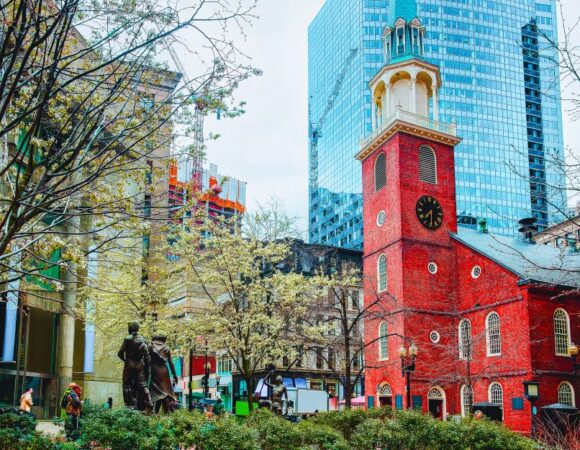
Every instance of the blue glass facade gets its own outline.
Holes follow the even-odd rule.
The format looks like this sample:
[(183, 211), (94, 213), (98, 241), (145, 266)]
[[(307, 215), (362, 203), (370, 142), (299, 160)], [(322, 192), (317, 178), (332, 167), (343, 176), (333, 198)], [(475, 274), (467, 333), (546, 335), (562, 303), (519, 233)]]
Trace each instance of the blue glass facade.
[[(491, 232), (510, 234), (517, 233), (517, 220), (535, 214), (541, 226), (558, 217), (553, 213), (564, 205), (563, 192), (546, 192), (544, 201), (538, 192), (545, 179), (548, 185), (561, 185), (563, 175), (544, 161), (544, 154), (562, 155), (563, 151), (558, 69), (545, 58), (551, 50), (542, 47), (541, 39), (534, 41), (533, 19), (543, 33), (556, 37), (556, 0), (416, 0), (419, 19), (426, 28), (425, 58), (441, 68), (443, 87), (440, 92), (439, 111), (443, 122), (456, 121), (463, 141), (456, 149), (456, 181), (458, 214), (486, 219)], [(317, 174), (310, 187), (309, 241), (359, 249), (362, 242), (360, 166), (353, 158), (358, 149), (359, 138), (371, 131), (371, 101), (367, 83), (384, 63), (381, 37), (384, 27), (397, 19), (388, 17), (389, 0), (327, 0), (309, 28), (309, 91), (311, 128), (316, 129), (316, 124), (329, 108), (328, 104), (350, 50), (358, 47), (357, 55), (348, 68), (339, 92), (324, 121), (313, 153), (311, 144), (311, 165)]]

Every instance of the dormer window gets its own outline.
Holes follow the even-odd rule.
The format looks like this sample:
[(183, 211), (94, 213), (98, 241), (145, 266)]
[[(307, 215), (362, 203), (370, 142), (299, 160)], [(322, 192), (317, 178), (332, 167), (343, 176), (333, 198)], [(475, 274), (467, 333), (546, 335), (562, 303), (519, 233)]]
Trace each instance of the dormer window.
[(412, 26), (412, 34), (411, 32), (412, 40), (412, 45), (413, 53), (418, 54), (419, 54), (420, 50), (420, 37), (419, 28), (415, 26)]
[(401, 55), (405, 53), (406, 49), (406, 21), (401, 18), (396, 21), (395, 26), (395, 39), (396, 51), (396, 55)]
[(397, 54), (400, 55), (405, 53), (405, 27), (403, 26), (398, 26), (396, 30), (396, 36)]
[(392, 57), (391, 50), (391, 38), (392, 40), (391, 29), (388, 27), (386, 27), (383, 33), (383, 40), (384, 46), (385, 60), (386, 62), (390, 61), (391, 57)]

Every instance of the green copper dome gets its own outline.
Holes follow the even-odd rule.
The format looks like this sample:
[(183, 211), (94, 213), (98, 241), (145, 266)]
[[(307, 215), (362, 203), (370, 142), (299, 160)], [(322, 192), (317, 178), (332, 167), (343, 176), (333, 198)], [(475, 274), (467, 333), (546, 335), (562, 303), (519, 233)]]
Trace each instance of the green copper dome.
[(417, 17), (417, 6), (415, 0), (390, 0), (388, 10), (388, 20), (390, 25), (394, 26), (395, 22), (400, 18), (403, 18), (406, 22), (410, 22), (412, 20)]

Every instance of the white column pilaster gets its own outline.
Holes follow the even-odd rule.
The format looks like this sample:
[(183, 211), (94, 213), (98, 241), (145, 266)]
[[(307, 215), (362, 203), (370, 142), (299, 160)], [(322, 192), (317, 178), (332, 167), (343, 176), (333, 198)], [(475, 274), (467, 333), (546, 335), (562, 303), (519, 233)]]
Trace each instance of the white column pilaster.
[(439, 121), (439, 115), (438, 94), (438, 89), (436, 84), (432, 84), (432, 90), (433, 96), (432, 94), (433, 110), (433, 118), (435, 121)]
[(411, 111), (410, 112), (414, 114), (417, 114), (417, 109), (416, 88), (416, 77), (412, 77), (411, 80), (411, 103), (410, 107)]
[(376, 116), (377, 116), (376, 111), (377, 111), (376, 102), (373, 95), (372, 102), (372, 128), (374, 131), (377, 127), (377, 125)]
[(387, 83), (385, 93), (385, 101), (383, 117), (384, 117), (383, 121), (386, 122), (387, 119), (393, 114), (392, 101), (391, 85)]

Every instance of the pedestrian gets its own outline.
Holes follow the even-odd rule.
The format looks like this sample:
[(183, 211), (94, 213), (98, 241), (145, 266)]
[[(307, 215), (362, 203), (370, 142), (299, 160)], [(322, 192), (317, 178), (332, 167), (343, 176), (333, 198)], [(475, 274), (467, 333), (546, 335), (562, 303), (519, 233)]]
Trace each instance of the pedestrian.
[(222, 402), (221, 398), (218, 398), (216, 403), (214, 406), (213, 411), (215, 415), (219, 416), (223, 414), (225, 410), (225, 408)]
[(35, 417), (31, 412), (31, 408), (33, 405), (32, 392), (33, 394), (33, 388), (30, 388), (24, 392), (20, 398), (20, 406), (19, 408), (21, 412), (25, 414), (30, 416)]
[(78, 438), (79, 422), (79, 418), (82, 408), (82, 389), (77, 383), (71, 383), (65, 392), (61, 401), (61, 407), (64, 408), (67, 418), (65, 424), (65, 434), (68, 440), (75, 440)]

